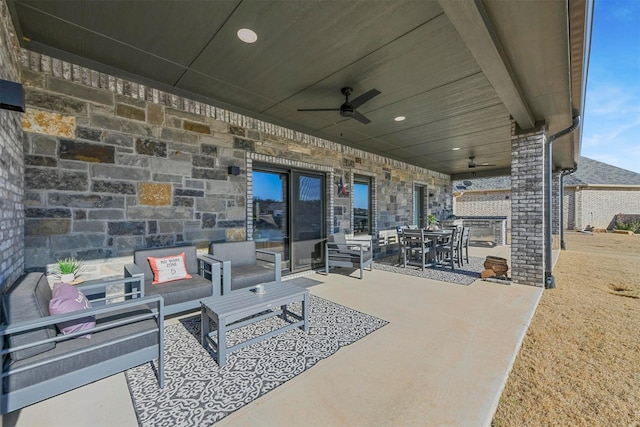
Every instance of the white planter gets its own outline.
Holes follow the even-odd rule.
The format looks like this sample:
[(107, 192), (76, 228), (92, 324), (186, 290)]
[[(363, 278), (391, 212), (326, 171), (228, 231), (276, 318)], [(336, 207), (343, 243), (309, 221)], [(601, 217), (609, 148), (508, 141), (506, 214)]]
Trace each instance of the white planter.
[(69, 274), (61, 274), (60, 277), (60, 281), (63, 283), (72, 283), (75, 279), (75, 274), (71, 273), (67, 273)]

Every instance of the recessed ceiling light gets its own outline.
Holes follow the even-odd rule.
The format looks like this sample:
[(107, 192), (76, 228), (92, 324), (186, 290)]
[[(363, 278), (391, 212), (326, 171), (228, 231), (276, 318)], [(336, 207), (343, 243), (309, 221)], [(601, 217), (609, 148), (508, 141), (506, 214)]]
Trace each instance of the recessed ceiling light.
[(237, 34), (238, 38), (242, 41), (246, 43), (253, 43), (258, 40), (256, 39), (258, 38), (256, 33), (252, 30), (247, 28), (243, 28), (239, 30), (238, 29)]
[(452, 151), (455, 151), (460, 150), (460, 147), (456, 147), (452, 148)]
[(407, 118), (404, 116), (398, 116), (393, 119), (398, 122), (403, 121)]

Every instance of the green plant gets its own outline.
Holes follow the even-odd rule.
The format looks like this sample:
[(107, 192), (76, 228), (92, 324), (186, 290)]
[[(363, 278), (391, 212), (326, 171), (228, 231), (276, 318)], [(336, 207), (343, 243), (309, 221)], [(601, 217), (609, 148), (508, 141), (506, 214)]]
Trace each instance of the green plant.
[(640, 221), (631, 221), (627, 223), (618, 221), (617, 223), (616, 221), (616, 228), (620, 230), (627, 230), (631, 231), (635, 234), (640, 234)]
[(58, 274), (75, 274), (79, 273), (82, 267), (81, 261), (73, 257), (64, 258), (57, 261)]
[(438, 223), (438, 221), (434, 214), (429, 214), (428, 217), (428, 221), (430, 225), (433, 225)]

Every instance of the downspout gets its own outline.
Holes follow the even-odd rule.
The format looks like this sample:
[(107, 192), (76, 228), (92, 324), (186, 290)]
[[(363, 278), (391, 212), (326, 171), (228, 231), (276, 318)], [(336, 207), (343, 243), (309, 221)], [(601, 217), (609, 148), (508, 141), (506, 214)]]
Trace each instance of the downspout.
[(546, 190), (544, 196), (544, 204), (545, 236), (546, 240), (545, 249), (545, 289), (555, 289), (555, 279), (552, 274), (552, 246), (553, 242), (552, 229), (552, 217), (551, 213), (552, 209), (552, 173), (553, 169), (552, 164), (552, 145), (554, 140), (572, 132), (580, 126), (580, 116), (574, 116), (571, 126), (551, 136), (547, 140), (544, 154), (545, 160), (545, 168), (544, 172), (546, 179)]
[(577, 171), (578, 165), (573, 168), (569, 169), (565, 169), (561, 171), (560, 180), (560, 225), (560, 238), (561, 250), (566, 250), (566, 245), (564, 239), (564, 201), (563, 203), (564, 195), (564, 177), (573, 173)]

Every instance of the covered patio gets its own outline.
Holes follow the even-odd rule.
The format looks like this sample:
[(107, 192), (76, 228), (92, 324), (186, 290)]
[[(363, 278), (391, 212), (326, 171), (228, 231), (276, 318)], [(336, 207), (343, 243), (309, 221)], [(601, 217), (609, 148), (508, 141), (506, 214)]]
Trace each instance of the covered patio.
[[(378, 233), (407, 225), (424, 227), (429, 215), (443, 221), (452, 218), (453, 180), (511, 174), (512, 188), (512, 245), (488, 249), (474, 248), (474, 256), (495, 255), (509, 259), (514, 287), (480, 282), (462, 286), (375, 270), (366, 272), (362, 281), (338, 273), (321, 277), (310, 293), (391, 322), (221, 422), (285, 424), (303, 413), (305, 424), (489, 424), (502, 387), (543, 288), (553, 287), (552, 248), (560, 217), (558, 183), (562, 172), (575, 168), (580, 157), (580, 116), (583, 110), (589, 54), (592, 0), (509, 2), (499, 1), (217, 2), (157, 3), (0, 0), (2, 78), (25, 96), (2, 101), (0, 134), (2, 213), (0, 288), (8, 288), (26, 271), (45, 271), (60, 258), (78, 257), (86, 264), (85, 280), (120, 275), (136, 249), (190, 245), (204, 252), (211, 242), (251, 241), (282, 254), (283, 276), (301, 276), (324, 264), (323, 242), (334, 233), (370, 235), (376, 251)], [(57, 424), (137, 424), (122, 373), (22, 410), (17, 426)], [(255, 31), (253, 40), (242, 40), (240, 29)], [(366, 203), (362, 207), (356, 189), (365, 189)], [(80, 412), (65, 410), (72, 403)]]
[[(365, 338), (341, 349), (337, 353), (220, 421), (215, 425), (287, 425), (302, 423), (313, 426), (362, 425), (489, 425), (502, 390), (542, 291), (539, 287), (510, 286), (480, 281), (464, 286), (376, 270), (366, 273), (366, 280), (358, 280), (355, 273), (305, 276), (324, 283), (309, 288), (312, 294), (378, 317), (390, 323)], [(124, 374), (120, 374), (23, 409), (15, 425), (8, 415), (6, 422), (17, 427), (78, 426), (138, 426)], [(473, 248), (474, 256), (508, 256), (509, 247), (490, 249)]]

